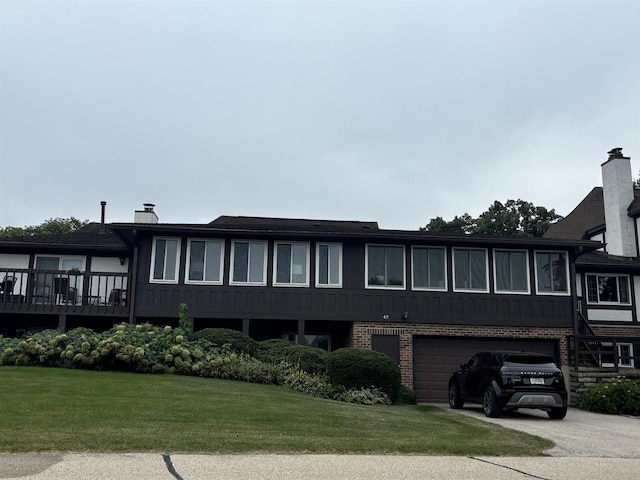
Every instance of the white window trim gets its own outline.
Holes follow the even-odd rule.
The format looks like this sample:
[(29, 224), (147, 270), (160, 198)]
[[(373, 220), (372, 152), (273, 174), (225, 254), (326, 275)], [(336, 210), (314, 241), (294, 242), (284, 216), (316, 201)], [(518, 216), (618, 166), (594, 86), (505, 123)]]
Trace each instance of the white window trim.
[[(631, 280), (630, 276), (626, 274), (592, 273), (586, 273), (585, 276), (586, 296), (587, 304), (593, 305), (616, 306), (627, 306), (627, 307), (632, 305), (631, 292)], [(618, 301), (619, 302), (600, 301), (599, 299), (595, 302), (589, 300), (589, 287), (588, 278), (589, 276), (602, 277), (626, 277), (627, 279), (628, 294), (629, 302), (625, 303)], [(617, 279), (618, 297), (620, 297), (619, 282)]]
[[(225, 240), (224, 239), (212, 238), (202, 238), (194, 237), (187, 239), (187, 247), (185, 267), (185, 284), (210, 285), (223, 285), (224, 270)], [(221, 242), (221, 249), (219, 261), (219, 281), (197, 280), (189, 280), (190, 269), (191, 245), (192, 241), (211, 242)], [(206, 252), (205, 254), (205, 265), (206, 263)]]
[[(180, 271), (179, 269), (181, 257), (181, 238), (177, 237), (154, 236), (152, 243), (151, 261), (150, 265), (149, 282), (155, 284), (178, 284), (179, 282)], [(175, 280), (157, 279), (154, 278), (155, 259), (157, 240), (177, 240), (177, 252), (175, 262), (175, 273), (176, 277)], [(165, 270), (166, 268), (166, 262), (165, 264)]]
[[(309, 287), (310, 273), (310, 242), (282, 241), (275, 241), (274, 244), (273, 267), (273, 287)], [(277, 272), (278, 250), (278, 245), (302, 245), (306, 247), (305, 262), (305, 279), (304, 283), (282, 282), (277, 282)]]
[[(268, 249), (268, 245), (267, 241), (257, 240), (243, 240), (239, 239), (237, 240), (232, 240), (231, 246), (230, 265), (228, 276), (229, 285), (240, 286), (266, 286), (267, 282), (267, 269)], [(259, 282), (249, 282), (251, 281), (244, 282), (234, 281), (233, 276), (235, 261), (235, 243), (259, 243), (264, 245), (263, 266), (263, 279)], [(249, 278), (249, 271), (248, 276)]]
[[(417, 291), (448, 291), (448, 279), (447, 256), (447, 248), (438, 246), (429, 246), (415, 245), (411, 247), (411, 289)], [(415, 286), (415, 278), (414, 274), (415, 270), (414, 265), (415, 260), (414, 257), (414, 253), (415, 249), (439, 249), (444, 251), (444, 287), (440, 288), (434, 287), (419, 287)]]
[[(495, 294), (518, 295), (531, 295), (531, 289), (530, 267), (529, 258), (529, 251), (522, 249), (504, 249), (501, 248), (493, 250), (493, 266), (494, 276), (493, 280)], [(496, 253), (498, 252), (520, 252), (525, 253), (525, 264), (527, 280), (527, 289), (522, 291), (508, 290), (499, 290), (497, 283), (497, 274)]]
[[(406, 250), (404, 245), (388, 244), (365, 244), (365, 289), (392, 290), (406, 290), (407, 286), (406, 275)], [(402, 248), (402, 252), (403, 284), (400, 286), (374, 285), (369, 285), (368, 262), (368, 257), (369, 247), (398, 247)]]
[[(623, 368), (635, 368), (633, 343), (616, 343), (618, 351), (618, 367)], [(628, 346), (630, 350), (630, 365), (627, 365), (620, 363), (620, 346)], [(601, 367), (613, 367), (615, 366), (613, 362), (604, 362), (600, 361)], [(610, 342), (601, 342), (601, 346), (608, 346), (612, 347), (614, 343)]]
[[(534, 250), (534, 261), (535, 283), (536, 294), (543, 296), (571, 296), (571, 286), (569, 268), (569, 252), (561, 250)], [(545, 292), (539, 291), (538, 286), (539, 285), (538, 278), (538, 274), (537, 257), (538, 253), (560, 253), (564, 254), (566, 259), (565, 264), (565, 272), (567, 284), (567, 292)]]
[[(342, 243), (334, 242), (318, 242), (316, 245), (316, 254), (315, 263), (316, 267), (315, 278), (315, 286), (318, 288), (342, 288), (343, 255)], [(336, 284), (333, 283), (321, 284), (319, 279), (320, 273), (320, 264), (319, 266), (320, 259), (319, 250), (321, 246), (337, 246), (339, 251), (338, 256), (338, 283)]]
[[(482, 294), (489, 293), (490, 289), (489, 274), (489, 257), (487, 248), (478, 248), (472, 247), (468, 248), (464, 247), (452, 247), (452, 265), (453, 287), (453, 292), (475, 293)], [(456, 288), (455, 259), (455, 250), (464, 250), (468, 251), (470, 250), (481, 251), (485, 251), (485, 272), (486, 288), (484, 289), (460, 288)]]

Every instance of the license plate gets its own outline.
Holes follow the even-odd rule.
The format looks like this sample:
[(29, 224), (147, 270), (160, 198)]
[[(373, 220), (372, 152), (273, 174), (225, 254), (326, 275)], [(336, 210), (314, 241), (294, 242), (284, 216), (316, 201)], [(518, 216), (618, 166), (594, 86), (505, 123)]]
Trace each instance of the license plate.
[(545, 383), (544, 378), (530, 378), (530, 383), (533, 385), (544, 385)]

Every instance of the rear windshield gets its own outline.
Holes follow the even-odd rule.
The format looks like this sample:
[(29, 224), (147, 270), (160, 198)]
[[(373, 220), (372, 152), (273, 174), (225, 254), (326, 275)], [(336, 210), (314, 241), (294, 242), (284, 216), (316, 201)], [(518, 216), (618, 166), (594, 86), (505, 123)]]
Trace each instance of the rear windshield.
[(503, 361), (506, 362), (518, 364), (533, 365), (531, 364), (540, 365), (545, 365), (554, 366), (555, 364), (554, 360), (550, 357), (545, 355), (508, 355), (504, 357)]

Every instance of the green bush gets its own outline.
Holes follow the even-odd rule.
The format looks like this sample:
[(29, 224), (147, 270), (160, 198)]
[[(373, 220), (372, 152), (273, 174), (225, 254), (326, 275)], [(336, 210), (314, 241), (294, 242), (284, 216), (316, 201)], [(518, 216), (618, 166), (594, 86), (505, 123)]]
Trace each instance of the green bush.
[(417, 397), (415, 392), (409, 388), (403, 385), (400, 385), (398, 396), (396, 403), (401, 404), (406, 404), (413, 405), (417, 404)]
[(388, 396), (380, 390), (372, 388), (347, 389), (343, 386), (330, 383), (326, 375), (310, 374), (302, 370), (292, 370), (284, 377), (284, 385), (291, 389), (318, 397), (350, 403), (354, 403), (366, 405), (370, 405), (391, 404), (390, 400)]
[(345, 386), (347, 389), (370, 388), (378, 388), (387, 395), (393, 403), (397, 400), (400, 386), (401, 376), (399, 367), (392, 359), (381, 353), (369, 350), (350, 348), (343, 348), (330, 353), (327, 358), (327, 371), (330, 382)]
[(622, 414), (629, 415), (640, 416), (640, 379), (632, 380), (622, 376), (618, 376), (610, 382), (601, 383), (589, 389), (581, 395), (578, 405), (579, 408), (595, 412), (609, 414), (618, 415)]
[(324, 350), (319, 348), (308, 346), (298, 344), (285, 339), (271, 339), (260, 342), (256, 355), (261, 361), (277, 364), (284, 362), (296, 366), (308, 373), (315, 374), (323, 374), (326, 370), (326, 360), (329, 353)]
[(239, 331), (223, 328), (205, 328), (194, 333), (189, 336), (189, 340), (206, 340), (217, 346), (221, 347), (228, 344), (230, 349), (237, 354), (245, 353), (254, 357), (258, 348), (258, 343), (253, 339)]
[(37, 365), (54, 367), (125, 371), (140, 373), (169, 373), (235, 380), (256, 383), (283, 385), (295, 390), (323, 398), (367, 405), (390, 404), (390, 396), (384, 392), (381, 383), (373, 381), (361, 386), (346, 386), (333, 382), (324, 374), (327, 352), (317, 348), (299, 345), (285, 340), (262, 341), (259, 352), (263, 360), (254, 357), (251, 352), (258, 352), (258, 343), (237, 331), (222, 329), (206, 329), (188, 336), (190, 322), (186, 308), (181, 308), (181, 321), (179, 327), (121, 323), (102, 333), (97, 333), (87, 328), (77, 328), (64, 333), (54, 330), (46, 330), (18, 339), (0, 337), (0, 365)]

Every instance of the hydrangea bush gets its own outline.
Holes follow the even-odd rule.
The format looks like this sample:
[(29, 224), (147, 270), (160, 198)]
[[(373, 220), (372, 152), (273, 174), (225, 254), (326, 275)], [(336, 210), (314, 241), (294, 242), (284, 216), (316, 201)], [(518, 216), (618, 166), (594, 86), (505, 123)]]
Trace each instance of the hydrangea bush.
[(622, 414), (627, 415), (640, 416), (640, 379), (633, 380), (629, 379), (624, 376), (618, 376), (610, 382), (603, 383), (593, 386), (581, 395), (578, 405), (579, 408), (595, 412), (618, 415)]
[(389, 396), (374, 388), (361, 388), (348, 389), (340, 385), (331, 384), (325, 375), (305, 372), (298, 363), (288, 363), (284, 361), (277, 363), (262, 361), (246, 353), (235, 353), (229, 344), (216, 345), (204, 337), (200, 338), (191, 336), (186, 308), (180, 311), (181, 322), (178, 328), (156, 326), (148, 323), (135, 325), (120, 324), (103, 333), (97, 333), (87, 328), (77, 328), (64, 333), (54, 330), (45, 330), (20, 339), (0, 337), (0, 365), (13, 365), (17, 366), (36, 365), (53, 367), (124, 371), (142, 373), (171, 373), (212, 378), (236, 380), (254, 383), (283, 385), (298, 391), (323, 398), (370, 405), (390, 403)]

